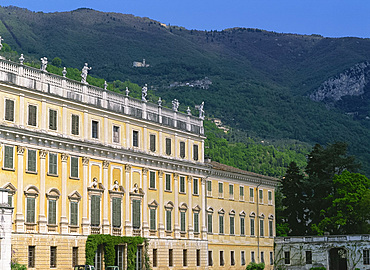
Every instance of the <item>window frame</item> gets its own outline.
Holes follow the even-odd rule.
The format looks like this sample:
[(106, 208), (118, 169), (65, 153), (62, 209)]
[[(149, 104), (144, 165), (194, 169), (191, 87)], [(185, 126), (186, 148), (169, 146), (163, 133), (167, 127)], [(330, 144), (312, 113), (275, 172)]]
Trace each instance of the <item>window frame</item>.
[[(26, 172), (29, 173), (37, 174), (37, 150), (35, 149), (27, 149), (27, 168)], [(30, 169), (30, 151), (34, 152), (34, 166), (35, 166), (34, 170)]]
[[(27, 126), (38, 127), (38, 105), (36, 104), (31, 104), (29, 103), (27, 107)], [(31, 117), (30, 111), (31, 107), (34, 107), (35, 109), (35, 118), (34, 120), (29, 117)], [(35, 123), (31, 123), (32, 120), (32, 122), (34, 121)]]
[[(112, 126), (112, 143), (116, 144), (120, 144), (121, 140), (121, 126), (114, 124)], [(118, 130), (115, 130), (116, 129)]]
[[(100, 136), (99, 137), (100, 133), (100, 121), (95, 119), (92, 119), (91, 122), (91, 139), (98, 140)], [(96, 127), (96, 131), (95, 129)]]
[[(58, 110), (50, 108), (49, 107), (48, 121), (49, 119), (48, 124), (49, 124), (48, 127), (49, 130), (56, 131), (58, 130)], [(53, 128), (52, 123), (52, 112), (55, 112), (55, 121), (54, 119), (55, 123), (53, 124), (55, 124), (55, 128)]]
[[(71, 135), (78, 136), (80, 135), (80, 115), (76, 114), (71, 114)], [(77, 124), (77, 128), (76, 130), (76, 126)]]
[[(2, 148), (3, 148), (3, 165), (2, 169), (5, 170), (15, 170), (14, 164), (15, 154), (15, 146), (11, 145), (8, 145), (4, 144)], [(9, 159), (10, 157), (7, 158), (7, 156), (10, 152), (11, 154), (11, 161), (12, 165), (11, 167), (7, 166), (8, 164), (6, 163), (10, 162)], [(12, 149), (10, 150), (12, 151), (8, 150), (9, 152), (8, 154), (6, 149)]]
[(165, 139), (165, 154), (169, 156), (171, 156), (172, 152), (172, 139), (167, 137)]
[(184, 159), (186, 156), (186, 145), (185, 141), (180, 141), (179, 144), (179, 154), (180, 158)]
[[(16, 103), (15, 99), (7, 98), (5, 98), (4, 101), (4, 121), (7, 121), (13, 123), (15, 122), (15, 115), (16, 107)], [(13, 110), (11, 117), (11, 121), (10, 119), (7, 119), (8, 114), (7, 111), (8, 106), (7, 105), (7, 101), (9, 101), (13, 103), (12, 111)]]
[(149, 137), (149, 150), (154, 153), (155, 151), (156, 153), (156, 134), (150, 134)]
[[(79, 157), (75, 156), (71, 156), (70, 159), (70, 177), (71, 179), (75, 179), (77, 180), (79, 179), (80, 167), (79, 161), (80, 161)], [(77, 173), (75, 177), (75, 175), (72, 175), (72, 170), (75, 166), (76, 164), (72, 164), (75, 162), (77, 163)]]
[(140, 135), (138, 130), (132, 130), (132, 145), (133, 147), (137, 147), (138, 148), (140, 144), (139, 143), (140, 139)]
[[(57, 177), (58, 175), (58, 163), (59, 157), (58, 153), (50, 152), (49, 151), (48, 158), (48, 174), (46, 175), (50, 176), (54, 176)], [(51, 159), (52, 155), (54, 158), (54, 156), (56, 157), (56, 161), (55, 164), (51, 164)], [(55, 174), (54, 171), (51, 171), (51, 166), (55, 166)]]

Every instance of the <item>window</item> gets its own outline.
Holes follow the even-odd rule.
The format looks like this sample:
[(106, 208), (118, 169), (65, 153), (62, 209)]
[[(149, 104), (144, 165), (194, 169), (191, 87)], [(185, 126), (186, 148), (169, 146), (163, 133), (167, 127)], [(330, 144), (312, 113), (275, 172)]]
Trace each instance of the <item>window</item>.
[(58, 202), (54, 199), (48, 199), (48, 224), (51, 225), (56, 225), (56, 208), (57, 204), (55, 203)]
[(246, 264), (245, 257), (245, 251), (241, 251), (241, 265), (245, 265)]
[(196, 252), (196, 266), (200, 266), (201, 265), (200, 258), (200, 249), (197, 249)]
[(26, 204), (27, 202), (26, 209), (26, 222), (29, 223), (35, 223), (35, 203), (36, 198), (34, 197), (26, 197)]
[(99, 226), (100, 224), (100, 195), (91, 195), (91, 206), (90, 211), (91, 209), (90, 217), (91, 215), (91, 220), (90, 222), (92, 226)]
[(137, 131), (133, 131), (132, 135), (133, 137), (132, 143), (134, 147), (139, 147), (139, 132)]
[(250, 201), (253, 202), (254, 202), (254, 189), (252, 188), (250, 188)]
[(112, 200), (112, 226), (117, 228), (121, 227), (121, 213), (122, 199), (118, 197), (113, 197)]
[(165, 190), (167, 191), (171, 191), (171, 176), (170, 174), (166, 174), (165, 186)]
[(199, 183), (199, 180), (196, 178), (194, 178), (193, 181), (193, 194), (195, 195), (199, 195), (199, 185), (198, 187)]
[(269, 219), (269, 237), (273, 237), (273, 220), (271, 219)]
[(187, 249), (183, 249), (183, 266), (187, 266)]
[(262, 219), (260, 219), (260, 237), (264, 237), (264, 220)]
[(79, 158), (77, 157), (71, 157), (70, 160), (71, 164), (70, 175), (71, 178), (78, 178), (79, 176)]
[(119, 143), (120, 141), (120, 128), (119, 126), (115, 126), (114, 124), (113, 129), (113, 142), (115, 143)]
[(270, 252), (270, 265), (273, 265), (274, 263), (273, 252)]
[(244, 200), (244, 188), (245, 187), (241, 186), (239, 188), (239, 198), (240, 196), (239, 200)]
[(180, 230), (181, 232), (185, 232), (186, 230), (186, 213), (185, 211), (181, 211), (180, 214)]
[(55, 246), (51, 246), (50, 249), (50, 268), (56, 268), (57, 254), (57, 248)]
[(58, 173), (58, 155), (54, 153), (49, 153), (49, 174), (52, 175), (57, 175)]
[(97, 139), (98, 139), (99, 133), (99, 122), (94, 120), (92, 120), (92, 138)]
[(35, 266), (35, 246), (29, 246), (28, 249), (28, 268), (34, 268)]
[(224, 251), (220, 251), (220, 258), (219, 256), (220, 260), (220, 266), (224, 266), (225, 262), (224, 264)]
[(213, 181), (209, 180), (207, 182), (207, 195), (210, 196), (212, 195), (212, 182)]
[(268, 204), (270, 204), (271, 206), (272, 202), (272, 191), (268, 191)]
[(155, 208), (151, 208), (150, 211), (150, 230), (156, 230), (156, 210)]
[(169, 266), (172, 267), (173, 265), (173, 249), (169, 249)]
[(34, 174), (37, 170), (36, 165), (36, 150), (32, 150), (28, 149), (27, 154), (27, 171), (30, 172), (34, 172)]
[(234, 186), (231, 184), (229, 184), (229, 198), (232, 199), (234, 198)]
[(219, 215), (219, 234), (223, 234), (224, 232), (224, 217), (223, 215)]
[(166, 153), (167, 155), (171, 155), (171, 140), (170, 138), (166, 138), (165, 141)]
[(150, 151), (155, 152), (156, 150), (156, 136), (154, 134), (150, 134)]
[(306, 264), (312, 264), (312, 251), (307, 251), (305, 252), (306, 258)]
[(5, 120), (13, 122), (14, 120), (14, 100), (12, 100), (6, 99), (5, 102)]
[(28, 125), (32, 126), (36, 126), (37, 124), (37, 107), (34, 105), (29, 105), (28, 108)]
[(363, 250), (363, 264), (365, 265), (369, 265), (370, 263), (370, 250)]
[(262, 205), (263, 201), (263, 190), (259, 190), (259, 203), (261, 203)]
[(235, 218), (234, 216), (230, 216), (230, 235), (234, 235), (235, 233)]
[(172, 226), (171, 222), (172, 224), (171, 220), (172, 222), (171, 215), (171, 210), (166, 210), (166, 231), (172, 231)]
[(246, 217), (242, 216), (240, 218), (240, 233), (243, 237), (245, 234), (245, 218)]
[(212, 233), (212, 225), (213, 225), (212, 223), (213, 219), (212, 221), (213, 216), (210, 212), (208, 215), (207, 213), (207, 225), (208, 233)]
[(212, 251), (208, 251), (208, 266), (213, 266), (213, 264)]
[(158, 260), (157, 249), (153, 249), (153, 262), (152, 260), (153, 267), (157, 267), (158, 263), (157, 264)]
[(199, 214), (198, 212), (194, 212), (194, 233), (199, 233)]
[(49, 129), (52, 130), (57, 130), (57, 111), (55, 110), (50, 109), (49, 112)]
[(180, 156), (181, 158), (185, 158), (185, 142), (180, 142)]
[(254, 218), (250, 218), (250, 234), (251, 236), (255, 236), (255, 225)]
[(78, 266), (78, 247), (72, 247), (72, 267), (76, 266), (77, 264)]
[(9, 146), (5, 145), (4, 148), (4, 164), (3, 162), (4, 169), (14, 169), (14, 163), (13, 165), (14, 155), (14, 148), (13, 146)]
[(290, 252), (289, 251), (285, 251), (284, 254), (284, 263), (286, 264), (290, 264)]
[(231, 262), (230, 262), (233, 267), (235, 264), (235, 251), (230, 251), (230, 256)]
[(184, 176), (180, 176), (180, 191), (179, 189), (180, 193), (185, 193), (185, 178)]
[(71, 201), (70, 204), (70, 225), (75, 226), (79, 225), (78, 224), (78, 202), (76, 201)]
[(196, 161), (198, 161), (198, 145), (195, 145), (194, 143), (193, 148), (193, 159)]
[(80, 116), (72, 114), (74, 115), (72, 115), (71, 128), (71, 133), (74, 135), (79, 135), (79, 117)]
[(255, 252), (253, 251), (251, 251), (251, 262), (255, 262)]
[(218, 184), (219, 197), (223, 197), (223, 184), (224, 183), (220, 182)]
[(150, 188), (155, 189), (156, 187), (156, 172), (152, 171), (150, 171), (149, 176), (150, 176), (149, 187)]
[(141, 224), (141, 200), (132, 200), (132, 214), (133, 228), (135, 229), (139, 229)]

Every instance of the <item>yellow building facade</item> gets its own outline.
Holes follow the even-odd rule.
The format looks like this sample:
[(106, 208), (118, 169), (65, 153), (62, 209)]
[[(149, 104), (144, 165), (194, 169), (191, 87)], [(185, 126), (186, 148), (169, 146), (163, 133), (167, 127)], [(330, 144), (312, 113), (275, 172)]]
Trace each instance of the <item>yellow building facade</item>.
[[(243, 269), (251, 261), (264, 261), (269, 267), (273, 249), (274, 223), (274, 190), (276, 179), (242, 171), (217, 163), (204, 160), (203, 106), (201, 104), (199, 117), (178, 112), (178, 101), (174, 100), (172, 110), (162, 107), (160, 99), (157, 105), (146, 101), (146, 86), (141, 100), (130, 98), (128, 88), (125, 96), (9, 61), (0, 59), (0, 129), (0, 156), (1, 160), (0, 187), (9, 190), (9, 204), (14, 207), (12, 242), (13, 258), (30, 269), (72, 269), (73, 265), (85, 263), (85, 244), (88, 234), (110, 234), (120, 236), (142, 236), (149, 240), (148, 252), (153, 269)], [(117, 249), (117, 264), (123, 270), (126, 264), (123, 250)], [(98, 251), (94, 262), (98, 269), (103, 269), (102, 256)], [(138, 259), (137, 268), (142, 267), (142, 261)]]

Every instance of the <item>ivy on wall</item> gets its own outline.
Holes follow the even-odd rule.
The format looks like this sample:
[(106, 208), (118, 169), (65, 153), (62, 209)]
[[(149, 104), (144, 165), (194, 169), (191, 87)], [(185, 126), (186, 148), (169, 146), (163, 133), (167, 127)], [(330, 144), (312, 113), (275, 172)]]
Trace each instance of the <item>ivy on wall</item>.
[(122, 237), (118, 236), (106, 235), (99, 234), (97, 235), (89, 235), (86, 242), (85, 251), (86, 264), (93, 265), (93, 260), (97, 249), (99, 245), (104, 245), (104, 259), (105, 267), (110, 266), (114, 266), (115, 262), (116, 253), (115, 252), (115, 246), (121, 244), (127, 244), (127, 270), (135, 270), (135, 264), (137, 248), (138, 245), (144, 245), (144, 259), (145, 269), (150, 269), (149, 258), (147, 251), (148, 242), (147, 239), (140, 237), (128, 237), (124, 236)]

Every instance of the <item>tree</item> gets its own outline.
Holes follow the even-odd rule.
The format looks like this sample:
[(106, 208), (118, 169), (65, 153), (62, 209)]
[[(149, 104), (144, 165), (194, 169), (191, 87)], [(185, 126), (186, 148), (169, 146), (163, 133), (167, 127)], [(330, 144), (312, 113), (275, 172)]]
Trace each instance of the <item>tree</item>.
[(315, 230), (320, 234), (324, 232), (328, 232), (332, 234), (366, 234), (370, 233), (370, 225), (368, 222), (370, 219), (370, 181), (366, 176), (356, 173), (352, 173), (345, 171), (340, 175), (335, 175), (333, 181), (334, 192), (324, 199), (330, 204), (328, 208), (321, 210), (321, 215), (322, 219), (318, 224), (314, 226)]
[(55, 57), (52, 61), (52, 63), (51, 64), (57, 67), (61, 67), (62, 61), (59, 57)]

